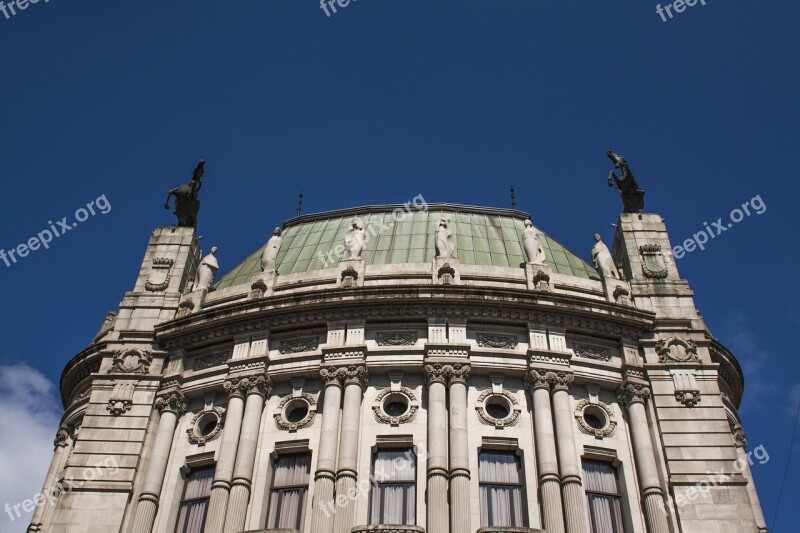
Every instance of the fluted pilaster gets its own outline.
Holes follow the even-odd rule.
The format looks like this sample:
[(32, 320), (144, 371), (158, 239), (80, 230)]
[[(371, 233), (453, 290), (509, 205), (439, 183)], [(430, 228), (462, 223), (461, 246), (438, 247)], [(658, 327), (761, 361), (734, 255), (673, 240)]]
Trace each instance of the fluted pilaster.
[(154, 443), (150, 456), (150, 461), (147, 469), (132, 528), (132, 533), (152, 533), (153, 526), (158, 508), (158, 503), (162, 488), (173, 438), (178, 418), (186, 412), (188, 404), (181, 392), (177, 391), (159, 395), (156, 400), (155, 406), (161, 413)]
[(251, 378), (247, 388), (247, 396), (231, 488), (225, 520), (224, 533), (238, 533), (244, 529), (247, 508), (251, 491), (251, 486), (262, 413), (265, 400), (271, 392), (271, 384), (269, 378), (262, 376)]
[(625, 382), (618, 392), (618, 400), (627, 406), (629, 417), (631, 436), (643, 503), (643, 511), (645, 515), (649, 533), (669, 533), (666, 513), (663, 512), (664, 505), (663, 492), (660, 486), (654, 450), (650, 434), (645, 406), (645, 402), (651, 395), (649, 387), (637, 383)]

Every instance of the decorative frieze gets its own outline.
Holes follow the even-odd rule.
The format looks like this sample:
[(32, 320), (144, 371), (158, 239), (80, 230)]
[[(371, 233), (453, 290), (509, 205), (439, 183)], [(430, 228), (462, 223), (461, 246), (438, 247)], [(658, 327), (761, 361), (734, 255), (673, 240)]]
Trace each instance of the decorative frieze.
[(573, 350), (576, 357), (605, 361), (610, 361), (612, 357), (611, 350), (608, 348), (585, 344), (573, 343)]
[(193, 359), (192, 367), (194, 371), (202, 370), (222, 365), (226, 363), (229, 357), (227, 352), (221, 352), (198, 357)]
[(417, 341), (417, 334), (414, 332), (380, 332), (376, 334), (376, 343), (380, 346), (407, 346), (414, 345)]
[(301, 337), (290, 339), (281, 340), (279, 350), (281, 354), (286, 354), (308, 352), (317, 350), (319, 346), (319, 336), (314, 336), (310, 337)]
[(518, 342), (516, 335), (508, 335), (488, 334), (478, 333), (476, 336), (478, 347), (487, 347), (501, 349), (516, 349)]

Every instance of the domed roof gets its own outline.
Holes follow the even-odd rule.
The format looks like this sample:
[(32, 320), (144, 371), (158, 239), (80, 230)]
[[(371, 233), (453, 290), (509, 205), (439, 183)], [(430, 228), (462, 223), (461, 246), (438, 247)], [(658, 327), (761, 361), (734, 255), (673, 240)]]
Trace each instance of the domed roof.
[[(455, 256), (463, 264), (502, 267), (519, 267), (525, 260), (522, 242), (524, 222), (531, 215), (515, 210), (430, 202), (425, 210), (413, 206), (393, 205), (367, 206), (300, 216), (287, 221), (283, 226), (282, 244), (276, 260), (276, 271), (281, 275), (301, 273), (336, 267), (340, 261), (345, 235), (354, 217), (359, 216), (364, 223), (366, 238), (361, 256), (367, 265), (417, 263), (431, 263), (435, 255), (436, 230), (441, 216), (448, 216), (455, 241)], [(556, 272), (577, 277), (600, 279), (595, 269), (578, 256), (537, 228), (540, 234), (547, 264)], [(256, 274), (261, 273), (261, 257), (265, 243), (214, 284), (217, 290), (246, 283)]]

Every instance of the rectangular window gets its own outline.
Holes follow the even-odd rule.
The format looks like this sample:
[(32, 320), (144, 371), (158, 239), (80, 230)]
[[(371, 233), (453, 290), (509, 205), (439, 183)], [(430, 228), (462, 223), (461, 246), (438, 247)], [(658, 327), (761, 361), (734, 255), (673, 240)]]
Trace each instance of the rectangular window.
[(192, 469), (186, 479), (183, 495), (180, 504), (176, 533), (202, 533), (205, 524), (215, 467), (211, 466)]
[(416, 525), (416, 457), (412, 449), (381, 449), (374, 455), (373, 471), (374, 483), (372, 489), (370, 520), (371, 525), (385, 524), (406, 525)]
[(304, 513), (309, 484), (309, 477), (311, 457), (310, 453), (282, 454), (275, 461), (272, 485), (270, 496), (267, 523), (267, 529), (303, 529)]
[(514, 451), (498, 451), (491, 450), (479, 452), (479, 477), (481, 516), (481, 527), (527, 527), (523, 493), (524, 487), (520, 459)]
[(622, 520), (621, 502), (616, 471), (612, 465), (605, 462), (589, 460), (583, 460), (584, 482), (592, 533), (624, 533), (624, 528)]

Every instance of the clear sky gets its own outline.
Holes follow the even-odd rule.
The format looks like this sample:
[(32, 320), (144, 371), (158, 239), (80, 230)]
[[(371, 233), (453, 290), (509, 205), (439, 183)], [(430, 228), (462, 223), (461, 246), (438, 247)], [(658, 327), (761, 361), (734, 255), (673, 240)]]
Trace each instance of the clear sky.
[[(267, 240), (273, 228), (294, 214), (298, 192), (305, 191), (304, 213), (373, 203), (404, 202), (421, 193), (428, 200), (508, 207), (510, 185), (516, 186), (518, 207), (531, 213), (535, 224), (588, 260), (595, 231), (610, 241), (621, 202), (605, 182), (610, 166), (605, 149), (625, 154), (646, 193), (646, 209), (663, 215), (676, 245), (758, 195), (765, 206), (679, 261), (680, 271), (696, 292), (696, 302), (714, 335), (735, 352), (747, 375), (742, 414), (751, 448), (764, 445), (770, 460), (753, 466), (765, 514), (771, 527), (800, 394), (800, 370), (795, 333), (800, 329), (798, 305), (797, 170), (800, 3), (790, 0), (706, 0), (663, 22), (653, 0), (549, 2), (514, 0), (357, 0), (328, 17), (315, 0), (157, 2), (49, 0), (0, 19), (0, 249), (10, 250), (104, 194), (110, 207), (8, 267), (0, 261), (2, 345), (0, 353), (0, 506), (33, 496), (44, 477), (60, 412), (54, 394), (63, 365), (91, 341), (106, 314), (132, 288), (151, 229), (174, 221), (162, 205), (166, 190), (187, 181), (198, 158), (207, 159), (199, 227), (205, 250), (217, 244), (223, 273)], [(791, 531), (800, 491), (800, 450), (794, 450), (775, 532)], [(1, 514), (0, 531), (19, 531), (26, 526)]]

